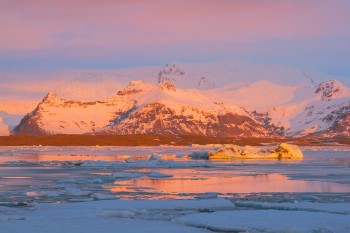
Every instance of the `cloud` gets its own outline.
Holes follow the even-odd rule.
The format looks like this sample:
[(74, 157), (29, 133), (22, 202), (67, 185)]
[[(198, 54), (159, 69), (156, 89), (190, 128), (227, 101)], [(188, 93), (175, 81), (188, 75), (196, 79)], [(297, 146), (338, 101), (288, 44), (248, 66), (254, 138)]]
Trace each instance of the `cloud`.
[(8, 125), (7, 127), (3, 122), (2, 118), (0, 116), (0, 136), (5, 136), (9, 135)]
[(152, 0), (147, 1), (139, 0), (122, 1), (106, 0), (80, 0), (70, 1), (50, 0), (34, 0), (30, 1), (16, 0), (0, 0), (0, 69), (12, 69), (36, 67), (43, 69), (48, 67), (65, 68), (101, 68), (126, 65), (130, 66), (156, 64), (164, 64), (170, 60), (193, 61), (247, 57), (252, 60), (285, 62), (294, 65), (315, 63), (322, 57), (326, 58), (321, 63), (309, 65), (313, 68), (327, 70), (341, 70), (350, 75), (350, 71), (346, 64), (349, 60), (350, 48), (343, 41), (350, 41), (350, 32), (347, 28), (350, 21), (350, 2), (346, 0), (234, 0), (182, 0), (174, 1)]
[(0, 50), (21, 49), (32, 50), (83, 45), (99, 46), (115, 49), (121, 49), (126, 46), (140, 48), (138, 47), (177, 44), (206, 44), (226, 42), (241, 42), (256, 41), (268, 39), (298, 39), (349, 34), (349, 30), (345, 30), (344, 25), (350, 21), (350, 13), (349, 4), (345, 1), (276, 1), (218, 1), (210, 0), (162, 1), (85, 1), (80, 0), (74, 1), (26, 1), (13, 0), (9, 1), (3, 1), (0, 19)]

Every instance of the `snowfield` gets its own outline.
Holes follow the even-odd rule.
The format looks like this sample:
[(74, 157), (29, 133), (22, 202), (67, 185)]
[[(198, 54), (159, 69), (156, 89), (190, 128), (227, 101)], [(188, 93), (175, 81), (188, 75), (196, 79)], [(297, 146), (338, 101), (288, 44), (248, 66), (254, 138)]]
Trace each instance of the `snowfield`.
[[(248, 232), (256, 233), (261, 232), (350, 232), (350, 148), (342, 145), (333, 145), (322, 147), (301, 147), (304, 160), (235, 160), (213, 161), (200, 156), (194, 157), (189, 156), (195, 154), (200, 155), (214, 149), (218, 150), (222, 145), (195, 145), (179, 147), (170, 146), (150, 147), (46, 147), (42, 146), (24, 147), (0, 147), (0, 230), (7, 233), (31, 232), (70, 232), (74, 233), (107, 232)], [(259, 150), (266, 150), (270, 147), (259, 147)]]

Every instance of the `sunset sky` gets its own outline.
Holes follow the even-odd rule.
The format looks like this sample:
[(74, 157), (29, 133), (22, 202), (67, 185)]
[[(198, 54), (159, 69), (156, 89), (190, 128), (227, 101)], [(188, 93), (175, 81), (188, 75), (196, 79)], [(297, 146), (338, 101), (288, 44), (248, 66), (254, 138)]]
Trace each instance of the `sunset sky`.
[(170, 61), (195, 62), (237, 59), (255, 63), (284, 64), (337, 75), (350, 76), (350, 1), (346, 0), (249, 0), (245, 1), (233, 0), (179, 0), (175, 1), (153, 0), (147, 1), (77, 0), (73, 1), (39, 0), (0, 0), (0, 71), (54, 70), (75, 68), (80, 69), (101, 69), (153, 65), (162, 65)]

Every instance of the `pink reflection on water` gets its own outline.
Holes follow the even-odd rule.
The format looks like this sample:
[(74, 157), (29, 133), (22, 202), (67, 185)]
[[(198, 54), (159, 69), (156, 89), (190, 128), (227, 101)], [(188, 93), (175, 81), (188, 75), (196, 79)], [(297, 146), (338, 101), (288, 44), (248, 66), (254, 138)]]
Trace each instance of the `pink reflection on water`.
[[(350, 192), (350, 185), (327, 182), (296, 180), (292, 180), (284, 175), (275, 173), (271, 174), (247, 173), (236, 171), (201, 171), (189, 169), (163, 169), (158, 171), (162, 173), (174, 175), (170, 178), (151, 178), (146, 176), (136, 179), (115, 182), (116, 186), (108, 187), (112, 192), (125, 192), (129, 193), (146, 192), (153, 192), (170, 195), (198, 193), (215, 192), (224, 194), (231, 193), (250, 193), (273, 192)], [(147, 173), (147, 170), (142, 171)]]

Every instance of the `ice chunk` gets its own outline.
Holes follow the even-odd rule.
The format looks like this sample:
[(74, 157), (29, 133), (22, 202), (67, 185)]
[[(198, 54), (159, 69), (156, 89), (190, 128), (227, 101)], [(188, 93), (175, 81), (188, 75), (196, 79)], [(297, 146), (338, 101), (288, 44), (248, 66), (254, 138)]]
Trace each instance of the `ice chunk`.
[(208, 158), (213, 160), (222, 159), (303, 159), (303, 155), (300, 149), (297, 145), (293, 145), (285, 143), (281, 143), (276, 149), (272, 150), (262, 149), (250, 146), (241, 147), (237, 146), (227, 146), (222, 147), (217, 150), (212, 150), (208, 152)]
[(195, 198), (200, 199), (213, 199), (218, 198), (218, 194), (220, 193), (214, 192), (206, 192), (201, 194), (200, 194)]
[(153, 160), (159, 161), (163, 160), (161, 155), (157, 154), (158, 153), (154, 153), (150, 156), (149, 161), (155, 161)]
[(26, 220), (26, 218), (21, 216), (0, 216), (0, 223), (1, 221), (5, 221), (20, 220)]
[(279, 159), (303, 159), (303, 154), (299, 146), (285, 143), (281, 143), (279, 147), (279, 148), (275, 149), (277, 150), (275, 151), (279, 153)]
[(67, 192), (67, 194), (74, 196), (86, 196), (91, 194), (91, 192), (82, 190), (78, 188), (74, 187), (67, 186), (66, 188), (65, 186), (65, 188)]
[(96, 200), (105, 200), (116, 199), (116, 196), (114, 195), (108, 194), (98, 193), (94, 193), (90, 196)]
[(112, 174), (113, 177), (119, 179), (119, 178), (122, 179), (130, 179), (137, 178), (142, 176), (142, 174), (138, 173), (121, 172), (120, 172), (116, 172)]
[(183, 224), (190, 226), (202, 228), (217, 232), (293, 232), (297, 233), (316, 232), (349, 232), (349, 216), (345, 215), (326, 213), (315, 212), (297, 211), (269, 210), (243, 210), (239, 211), (219, 211), (208, 213), (198, 213), (184, 216), (181, 220)]
[(283, 202), (279, 203), (265, 202), (258, 202), (242, 201), (233, 202), (235, 206), (243, 208), (253, 208), (258, 210), (265, 209), (270, 209), (288, 211), (296, 211), (319, 212), (324, 212), (329, 213), (346, 215), (350, 215), (350, 203), (327, 203), (305, 202), (297, 202), (293, 203)]
[(104, 217), (108, 217), (123, 218), (132, 218), (136, 215), (132, 212), (127, 210), (113, 210), (115, 211), (110, 211), (99, 214), (98, 216)]
[(153, 178), (161, 178), (172, 177), (172, 175), (168, 174), (166, 174), (158, 172), (150, 172), (152, 173), (148, 173), (147, 176)]
[(195, 159), (206, 159), (210, 158), (208, 156), (208, 152), (199, 151), (196, 151), (192, 152), (189, 156), (190, 158)]
[(56, 197), (60, 195), (58, 192), (52, 191), (30, 191), (26, 192), (26, 194), (28, 197)]

